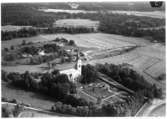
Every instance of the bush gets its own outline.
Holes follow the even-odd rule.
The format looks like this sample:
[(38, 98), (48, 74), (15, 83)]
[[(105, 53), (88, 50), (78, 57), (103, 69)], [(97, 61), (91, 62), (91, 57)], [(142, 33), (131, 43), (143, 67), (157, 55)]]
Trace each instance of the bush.
[(68, 44), (69, 45), (74, 46), (75, 44), (76, 43), (72, 40), (70, 40)]
[(2, 97), (2, 102), (8, 102), (8, 99), (4, 97)]
[(9, 102), (13, 103), (17, 103), (17, 100), (15, 99), (13, 99)]

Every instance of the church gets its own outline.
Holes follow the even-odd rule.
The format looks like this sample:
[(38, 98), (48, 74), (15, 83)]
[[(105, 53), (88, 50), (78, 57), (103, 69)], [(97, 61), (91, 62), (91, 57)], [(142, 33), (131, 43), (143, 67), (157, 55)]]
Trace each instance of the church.
[(76, 82), (79, 76), (81, 76), (82, 70), (82, 62), (80, 58), (78, 56), (78, 59), (74, 67), (74, 68), (69, 69), (60, 71), (60, 74), (66, 74), (68, 77), (69, 81), (73, 82), (74, 84)]

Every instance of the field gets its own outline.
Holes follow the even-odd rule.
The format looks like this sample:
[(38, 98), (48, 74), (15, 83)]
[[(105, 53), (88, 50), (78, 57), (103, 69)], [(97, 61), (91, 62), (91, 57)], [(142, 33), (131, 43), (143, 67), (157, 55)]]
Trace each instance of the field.
[(155, 18), (159, 18), (164, 19), (165, 17), (165, 12), (159, 11), (154, 11), (148, 12), (144, 11), (146, 12), (132, 11), (119, 11), (115, 10), (117, 11), (110, 11), (111, 13), (118, 14), (124, 14), (129, 15), (142, 16), (150, 17)]
[[(20, 118), (31, 117), (53, 117), (51, 115), (37, 112), (29, 111), (24, 111), (20, 113), (19, 116)], [(54, 114), (54, 116), (55, 116), (55, 115)]]
[(39, 36), (24, 38), (18, 38), (10, 40), (4, 41), (1, 42), (2, 46), (1, 44), (2, 48), (9, 48), (13, 45), (14, 46), (21, 44), (23, 41), (24, 40), (27, 42), (35, 42), (33, 43), (39, 42), (43, 42), (49, 40), (44, 38), (45, 37), (41, 37), (41, 35), (37, 35)]
[[(74, 40), (78, 46), (85, 47), (90, 47), (88, 48), (92, 47), (100, 49), (108, 49), (120, 47), (127, 46), (136, 45), (134, 44), (138, 41), (137, 40), (136, 38), (124, 37), (123, 37), (119, 35), (113, 35), (102, 33), (92, 33), (88, 34), (75, 34), (77, 35), (63, 34), (48, 35), (44, 35), (42, 36), (46, 39), (53, 39), (57, 37), (62, 37), (70, 40)], [(128, 41), (129, 39), (129, 43)], [(125, 39), (127, 40), (124, 40)], [(141, 43), (142, 45), (142, 42)]]
[[(119, 35), (108, 34), (100, 33), (93, 33), (87, 34), (77, 34), (73, 35), (67, 34), (60, 34), (40, 35), (35, 37), (15, 39), (10, 41), (2, 41), (2, 48), (6, 47), (10, 47), (12, 45), (16, 45), (21, 44), (24, 39), (28, 42), (42, 42), (54, 40), (57, 37), (62, 37), (67, 39), (68, 40), (74, 40), (78, 46), (83, 47), (89, 48), (90, 49), (84, 52), (98, 52), (102, 50), (108, 49), (112, 49), (120, 47), (128, 46), (132, 46), (136, 45), (141, 46), (130, 52), (115, 56), (102, 59), (95, 59), (91, 61), (87, 62), (92, 64), (101, 63), (106, 63), (104, 62), (117, 64), (128, 63), (132, 65), (137, 69), (141, 71), (145, 71), (154, 77), (156, 77), (160, 74), (165, 72), (165, 46), (161, 44), (155, 43), (151, 43), (145, 39), (132, 37), (127, 37)], [(2, 69), (4, 69), (8, 71), (16, 71), (16, 68), (18, 72), (27, 70), (32, 71), (43, 71), (43, 68), (46, 67), (46, 64), (42, 64), (40, 65), (25, 65), (10, 67), (2, 67)], [(58, 65), (57, 66), (56, 68), (61, 69), (70, 67), (73, 65), (67, 64), (63, 64), (62, 66)]]
[(3, 26), (2, 25), (1, 30), (5, 32), (6, 30), (6, 32), (11, 31), (16, 31), (20, 30), (24, 28), (28, 28), (26, 29), (31, 28), (33, 27), (31, 26), (19, 26), (9, 25), (5, 25), (7, 26)]
[(46, 109), (46, 110), (51, 109), (51, 105), (52, 107), (55, 101), (51, 98), (47, 98), (46, 96), (31, 92), (26, 92), (28, 91), (21, 90), (18, 88), (10, 86), (3, 82), (1, 82), (2, 84), (1, 83), (2, 89), (2, 94), (1, 92), (2, 97), (5, 97), (9, 99), (15, 99), (19, 102), (24, 102), (25, 104), (29, 104), (33, 107), (39, 108)]
[[(166, 61), (163, 61), (159, 62), (146, 70), (146, 72), (150, 74), (152, 76), (156, 78), (158, 76), (162, 74), (163, 74), (167, 73), (165, 71), (165, 64), (164, 66), (165, 62)], [(155, 69), (157, 70), (152, 70)]]
[[(66, 34), (58, 34), (44, 35), (40, 35), (35, 37), (25, 38), (14, 39), (9, 41), (2, 41), (2, 48), (8, 47), (8, 48), (13, 45), (14, 46), (22, 43), (23, 40), (25, 40), (28, 42), (44, 42), (53, 40), (57, 37), (63, 37), (69, 40), (74, 40), (78, 46), (83, 47), (85, 47), (87, 50), (89, 52), (94, 51), (92, 52), (97, 52), (101, 50), (114, 48), (133, 45), (140, 44), (138, 45), (143, 45), (147, 44), (148, 41), (142, 40), (144, 39), (137, 38), (125, 37), (120, 35), (116, 35), (100, 33), (92, 33), (88, 34), (78, 34), (74, 35)], [(46, 63), (39, 65), (28, 65), (10, 66), (5, 66), (1, 68), (3, 69), (10, 72), (16, 71), (19, 72), (24, 72), (27, 70), (31, 72), (36, 72), (38, 71), (43, 72), (44, 68), (47, 66)], [(62, 66), (58, 65), (57, 64), (56, 68), (61, 69), (67, 68), (71, 66), (73, 65), (71, 65), (63, 64)], [(134, 55), (130, 56), (132, 57), (136, 56)]]
[(94, 21), (87, 19), (63, 19), (59, 20), (55, 21), (56, 22), (52, 25), (55, 27), (68, 27), (66, 28), (71, 27), (79, 27), (94, 28), (98, 28), (99, 22), (100, 21)]
[(136, 44), (143, 45), (147, 43), (148, 43), (148, 41), (141, 39), (143, 38), (127, 37), (119, 35), (108, 34), (102, 33), (88, 33), (90, 34), (84, 33), (86, 34), (77, 34), (73, 35), (69, 34), (55, 34), (43, 35), (39, 35), (34, 37), (26, 38), (20, 38), (14, 39), (10, 41), (2, 41), (2, 48), (7, 47), (9, 48), (12, 45), (16, 45), (21, 44), (23, 40), (26, 40), (28, 42), (41, 42), (53, 40), (57, 37), (63, 37), (68, 39), (69, 40), (73, 40), (77, 43), (76, 44), (82, 47), (91, 47), (102, 48), (102, 49), (106, 48), (110, 48), (119, 47), (123, 46)]

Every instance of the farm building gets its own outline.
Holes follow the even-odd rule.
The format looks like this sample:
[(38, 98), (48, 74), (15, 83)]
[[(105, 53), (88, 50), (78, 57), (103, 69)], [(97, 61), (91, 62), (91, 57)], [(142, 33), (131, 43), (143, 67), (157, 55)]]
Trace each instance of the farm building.
[(62, 20), (58, 20), (54, 23), (53, 27), (62, 28), (80, 28), (78, 27), (92, 29), (95, 31), (99, 30), (98, 29), (99, 23), (99, 21), (94, 21), (87, 19), (60, 19)]

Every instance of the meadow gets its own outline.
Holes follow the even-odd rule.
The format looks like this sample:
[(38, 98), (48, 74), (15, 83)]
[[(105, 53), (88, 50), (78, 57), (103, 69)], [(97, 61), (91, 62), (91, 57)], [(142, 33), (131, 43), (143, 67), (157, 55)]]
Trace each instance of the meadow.
[(85, 28), (96, 27), (96, 29), (99, 25), (99, 21), (94, 21), (87, 19), (59, 19), (61, 20), (56, 20), (54, 24), (55, 27), (67, 27), (67, 28), (72, 26), (73, 27), (87, 27)]
[[(112, 63), (117, 64), (128, 63), (132, 65), (136, 68), (142, 70), (144, 70), (149, 73), (155, 77), (156, 77), (160, 74), (165, 72), (165, 46), (159, 43), (152, 43), (147, 40), (143, 39), (145, 38), (128, 37), (120, 35), (107, 34), (103, 33), (86, 33), (84, 34), (72, 34), (74, 35), (68, 34), (54, 34), (44, 35), (44, 34), (36, 36), (37, 37), (23, 38), (16, 39), (9, 41), (2, 41), (2, 48), (14, 46), (20, 44), (25, 40), (28, 42), (44, 42), (51, 41), (58, 37), (59, 38), (64, 38), (68, 40), (74, 40), (78, 47), (88, 48), (85, 52), (98, 52), (102, 50), (110, 49), (114, 49), (119, 47), (130, 46), (136, 46), (134, 45), (141, 46), (133, 50), (133, 51), (112, 57), (105, 58), (101, 59), (95, 59), (91, 61), (88, 62), (92, 64), (99, 63)], [(39, 71), (40, 68), (46, 66), (46, 64), (43, 64), (34, 66), (28, 65), (24, 65), (12, 67), (4, 67), (4, 69), (6, 69), (10, 71), (16, 71), (15, 68), (18, 71), (26, 71), (22, 69), (24, 69), (32, 71)], [(58, 65), (57, 68), (59, 69), (63, 69), (63, 67), (67, 67), (65, 63), (62, 67)]]

